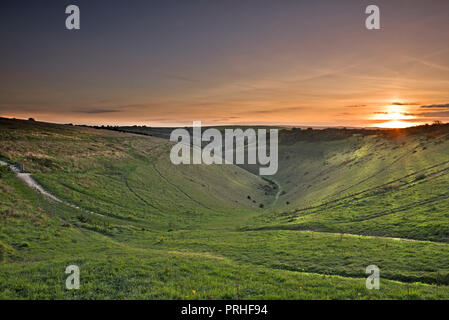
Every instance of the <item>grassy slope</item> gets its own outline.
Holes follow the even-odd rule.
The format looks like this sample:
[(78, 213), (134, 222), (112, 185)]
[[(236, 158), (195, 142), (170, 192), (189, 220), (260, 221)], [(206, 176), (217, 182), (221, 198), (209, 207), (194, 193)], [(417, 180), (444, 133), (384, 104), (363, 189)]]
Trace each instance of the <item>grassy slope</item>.
[[(411, 242), (286, 230), (244, 231), (241, 226), (266, 226), (266, 217), (270, 215), (270, 226), (285, 226), (278, 213), (263, 213), (257, 206), (259, 202), (269, 203), (260, 188), (265, 182), (233, 166), (204, 167), (200, 166), (177, 167), (167, 164), (168, 144), (159, 139), (81, 128), (2, 120), (0, 151), (3, 157), (23, 163), (39, 182), (57, 195), (94, 213), (51, 202), (27, 187), (5, 168), (1, 168), (0, 191), (0, 298), (201, 298), (249, 298), (322, 299), (329, 298), (352, 299), (381, 298), (449, 298), (448, 257), (448, 244), (423, 241)], [(379, 264), (382, 274), (381, 291), (366, 291), (364, 268), (369, 264)], [(81, 269), (81, 291), (65, 291), (65, 266), (77, 263)], [(249, 193), (258, 200), (256, 204), (246, 198)]]
[(39, 182), (61, 198), (66, 197), (82, 207), (84, 201), (97, 208), (103, 207), (108, 214), (122, 217), (131, 214), (128, 209), (132, 208), (134, 217), (144, 217), (148, 214), (159, 214), (168, 215), (182, 211), (192, 211), (210, 208), (221, 210), (236, 208), (251, 209), (257, 208), (259, 203), (247, 202), (247, 195), (251, 192), (254, 198), (260, 201), (271, 202), (264, 195), (261, 188), (268, 183), (261, 179), (235, 166), (174, 166), (169, 162), (170, 143), (165, 140), (103, 130), (20, 121), (12, 121), (2, 120), (0, 153), (11, 162), (17, 162), (25, 165), (25, 170), (32, 173)]
[(449, 141), (446, 136), (429, 138), (423, 135), (388, 138), (373, 136), (357, 136), (337, 141), (303, 142), (281, 147), (281, 155), (280, 170), (275, 179), (280, 182), (286, 192), (277, 202), (283, 207), (259, 219), (258, 223), (268, 228), (282, 228), (363, 234), (449, 242), (449, 213), (447, 209), (449, 202)]

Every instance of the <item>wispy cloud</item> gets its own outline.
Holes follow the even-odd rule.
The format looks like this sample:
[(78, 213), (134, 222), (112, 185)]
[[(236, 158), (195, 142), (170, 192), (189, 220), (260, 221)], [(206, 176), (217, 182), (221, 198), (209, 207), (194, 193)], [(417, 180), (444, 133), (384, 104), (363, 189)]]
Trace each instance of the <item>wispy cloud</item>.
[(283, 108), (270, 109), (262, 110), (248, 110), (247, 112), (243, 112), (243, 114), (272, 114), (289, 112), (294, 111), (300, 111), (306, 109), (303, 107), (285, 107)]
[(449, 117), (449, 111), (442, 111), (438, 112), (438, 111), (436, 112), (425, 112), (417, 114), (420, 116), (435, 118), (436, 117)]
[(120, 112), (120, 110), (112, 109), (92, 109), (88, 110), (73, 110), (71, 111), (75, 113), (88, 114), (98, 114), (111, 113)]
[(422, 106), (419, 108), (430, 109), (449, 109), (449, 103), (445, 104), (441, 104), (427, 105)]
[(408, 106), (415, 105), (419, 105), (418, 103), (412, 102), (405, 103), (399, 102), (393, 102), (392, 105), (401, 106)]
[(357, 104), (355, 105), (350, 105), (344, 107), (346, 108), (362, 108), (368, 106), (364, 104)]
[(423, 65), (427, 67), (432, 69), (436, 69), (442, 71), (449, 71), (449, 67), (424, 59), (413, 57), (408, 57), (410, 60)]
[(160, 75), (170, 79), (182, 81), (189, 82), (199, 82), (198, 80), (182, 75), (172, 74), (160, 73)]

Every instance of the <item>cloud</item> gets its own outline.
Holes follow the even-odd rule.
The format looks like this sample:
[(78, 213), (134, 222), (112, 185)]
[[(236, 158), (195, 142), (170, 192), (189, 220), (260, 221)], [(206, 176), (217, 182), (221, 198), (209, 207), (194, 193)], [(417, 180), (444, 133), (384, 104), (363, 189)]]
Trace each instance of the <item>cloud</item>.
[(427, 105), (422, 106), (419, 108), (432, 109), (436, 108), (441, 109), (449, 109), (449, 103), (447, 104), (443, 104)]
[(192, 78), (181, 75), (171, 74), (159, 73), (163, 76), (167, 78), (181, 81), (192, 82), (198, 82), (198, 80), (192, 79)]
[(336, 114), (336, 116), (349, 116), (354, 114), (348, 112), (344, 112), (342, 113)]
[(286, 107), (282, 108), (273, 109), (259, 110), (249, 110), (241, 113), (244, 114), (273, 114), (286, 112), (293, 111), (298, 111), (306, 109), (305, 107)]
[(417, 105), (418, 105), (418, 103), (410, 102), (410, 103), (394, 102), (393, 101), (392, 105), (401, 106)]
[(439, 112), (425, 112), (417, 114), (420, 116), (429, 117), (449, 117), (449, 111), (443, 111)]
[(112, 113), (118, 112), (121, 110), (111, 109), (93, 109), (89, 110), (73, 110), (71, 111), (75, 113), (90, 114), (95, 114)]
[(344, 106), (347, 108), (358, 108), (365, 107), (367, 106), (363, 104), (360, 104), (356, 105), (352, 105)]

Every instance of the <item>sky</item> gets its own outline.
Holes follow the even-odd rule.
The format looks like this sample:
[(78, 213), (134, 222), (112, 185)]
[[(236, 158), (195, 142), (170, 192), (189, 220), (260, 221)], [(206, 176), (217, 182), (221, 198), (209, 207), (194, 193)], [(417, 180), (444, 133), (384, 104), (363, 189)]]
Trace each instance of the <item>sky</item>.
[[(3, 0), (0, 5), (0, 117), (32, 118), (43, 121), (82, 124), (169, 126), (191, 124), (194, 120), (207, 124), (266, 124), (308, 126), (402, 127), (435, 121), (449, 122), (449, 0), (399, 0), (318, 0), (310, 1), (288, 0), (193, 0), (177, 1), (49, 0), (43, 1)], [(81, 15), (81, 30), (67, 30), (65, 7), (71, 4), (79, 5)], [(380, 8), (381, 30), (367, 30), (365, 8), (373, 3)]]

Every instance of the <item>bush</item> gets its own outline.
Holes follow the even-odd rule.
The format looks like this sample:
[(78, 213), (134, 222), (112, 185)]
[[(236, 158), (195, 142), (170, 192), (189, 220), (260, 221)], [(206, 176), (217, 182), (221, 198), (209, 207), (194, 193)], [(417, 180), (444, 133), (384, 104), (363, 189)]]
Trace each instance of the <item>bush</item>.
[(400, 186), (397, 184), (389, 184), (391, 185), (384, 186), (383, 189), (385, 191), (395, 191), (399, 190)]
[(416, 181), (422, 180), (426, 178), (426, 175), (425, 174), (421, 174), (419, 175), (415, 178), (415, 182)]
[(29, 248), (30, 246), (31, 245), (27, 242), (24, 242), (20, 244), (19, 247), (22, 248)]
[(77, 217), (79, 221), (83, 223), (87, 223), (89, 220), (87, 216), (86, 218), (86, 216), (82, 214)]

